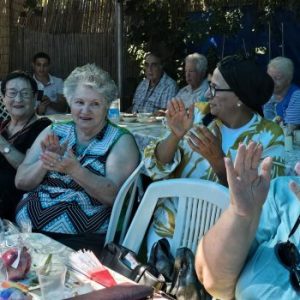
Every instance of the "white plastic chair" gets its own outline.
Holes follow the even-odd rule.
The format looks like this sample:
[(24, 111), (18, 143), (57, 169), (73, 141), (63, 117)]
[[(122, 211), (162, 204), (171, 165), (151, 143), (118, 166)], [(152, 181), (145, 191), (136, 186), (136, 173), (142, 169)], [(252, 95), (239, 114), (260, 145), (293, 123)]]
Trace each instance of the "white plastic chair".
[(130, 196), (123, 223), (119, 242), (121, 243), (123, 241), (129, 221), (130, 216), (133, 206), (139, 182), (139, 177), (141, 170), (144, 165), (142, 160), (137, 167), (127, 179), (123, 184), (116, 197), (112, 210), (105, 242), (106, 244), (113, 241), (117, 230), (118, 223), (125, 200), (128, 193), (130, 190)]
[(198, 179), (189, 179), (184, 178), (180, 179), (170, 179), (152, 183), (147, 189), (138, 208), (122, 244), (136, 253), (139, 251), (141, 244), (146, 232), (157, 203), (160, 198), (171, 197), (178, 197), (178, 208), (175, 221), (175, 229), (171, 244), (171, 251), (174, 256), (178, 247), (188, 247), (195, 253), (199, 240), (217, 220), (221, 214), (229, 205), (229, 193), (227, 188), (214, 182)]

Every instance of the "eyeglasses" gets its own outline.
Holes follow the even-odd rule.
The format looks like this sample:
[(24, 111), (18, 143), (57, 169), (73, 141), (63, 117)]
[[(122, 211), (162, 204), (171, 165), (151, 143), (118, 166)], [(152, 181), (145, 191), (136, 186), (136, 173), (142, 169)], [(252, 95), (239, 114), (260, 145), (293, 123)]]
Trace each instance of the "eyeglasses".
[(296, 231), (300, 224), (300, 215), (299, 215), (288, 237), (288, 238), (287, 242), (277, 243), (274, 249), (276, 254), (277, 258), (282, 265), (289, 270), (290, 274), (290, 281), (293, 288), (298, 292), (300, 292), (300, 255), (299, 251), (295, 245), (295, 244), (289, 241), (289, 239)]
[(219, 89), (214, 86), (211, 82), (207, 83), (209, 84), (210, 93), (212, 97), (215, 97), (217, 91), (225, 91), (229, 92), (234, 90), (230, 89)]
[(9, 97), (10, 98), (16, 98), (18, 94), (19, 94), (21, 98), (26, 99), (31, 98), (33, 94), (32, 90), (26, 89), (18, 91), (18, 90), (13, 89), (9, 89), (5, 91), (5, 96)]

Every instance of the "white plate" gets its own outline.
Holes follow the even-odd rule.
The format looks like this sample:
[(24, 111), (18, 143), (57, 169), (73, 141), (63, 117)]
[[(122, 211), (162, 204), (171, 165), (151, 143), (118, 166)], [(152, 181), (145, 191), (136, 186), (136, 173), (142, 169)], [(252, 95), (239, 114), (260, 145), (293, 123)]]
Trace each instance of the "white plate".
[(127, 117), (123, 116), (122, 119), (124, 122), (135, 122), (137, 119), (138, 118), (134, 116), (130, 117)]

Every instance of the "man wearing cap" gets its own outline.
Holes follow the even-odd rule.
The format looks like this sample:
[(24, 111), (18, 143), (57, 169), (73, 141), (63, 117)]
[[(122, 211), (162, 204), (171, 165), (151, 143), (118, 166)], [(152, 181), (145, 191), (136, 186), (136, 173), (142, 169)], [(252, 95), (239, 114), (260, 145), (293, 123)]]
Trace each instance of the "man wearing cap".
[[(272, 177), (284, 175), (284, 136), (280, 126), (262, 117), (262, 105), (267, 102), (273, 91), (274, 84), (270, 76), (259, 68), (255, 63), (238, 56), (229, 56), (220, 61), (213, 73), (209, 87), (206, 93), (210, 106), (211, 113), (216, 118), (206, 127), (193, 124), (194, 109), (191, 105), (187, 112), (181, 100), (173, 99), (168, 105), (167, 122), (171, 132), (166, 138), (155, 143), (148, 145), (145, 150), (145, 167), (153, 180), (158, 180), (166, 178), (198, 178), (215, 181), (227, 186), (226, 170), (223, 157), (229, 157), (234, 160), (238, 147), (240, 143), (247, 144), (252, 140), (263, 146), (262, 160), (267, 156), (273, 157)], [(148, 250), (154, 242), (163, 237), (172, 238), (174, 230), (174, 222), (177, 209), (177, 199), (164, 199), (159, 202), (155, 212), (153, 221), (148, 234)]]

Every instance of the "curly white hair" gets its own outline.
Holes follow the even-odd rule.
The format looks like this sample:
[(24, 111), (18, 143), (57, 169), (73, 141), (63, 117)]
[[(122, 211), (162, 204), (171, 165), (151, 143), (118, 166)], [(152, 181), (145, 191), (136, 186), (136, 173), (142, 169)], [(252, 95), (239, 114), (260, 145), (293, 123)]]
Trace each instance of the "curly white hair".
[(118, 92), (117, 86), (108, 73), (95, 65), (96, 64), (87, 64), (80, 67), (75, 68), (67, 78), (64, 83), (64, 87), (63, 92), (66, 99), (69, 105), (74, 98), (74, 94), (76, 89), (78, 85), (82, 85), (90, 87), (103, 96), (103, 97), (108, 104), (109, 105), (113, 100), (117, 98)]

